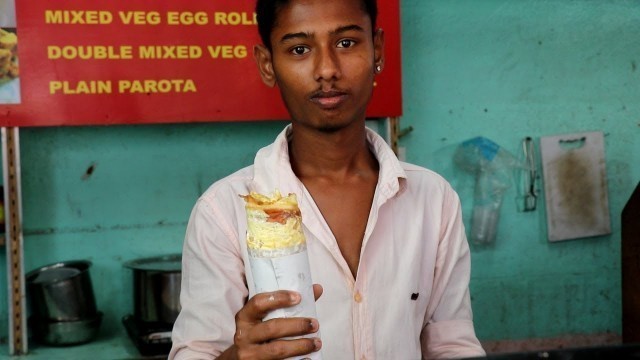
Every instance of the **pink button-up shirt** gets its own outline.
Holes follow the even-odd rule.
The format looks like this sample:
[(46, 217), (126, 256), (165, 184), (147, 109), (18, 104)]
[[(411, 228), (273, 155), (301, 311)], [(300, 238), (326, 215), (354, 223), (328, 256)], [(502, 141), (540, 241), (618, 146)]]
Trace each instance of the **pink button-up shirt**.
[(268, 194), (277, 189), (284, 194), (292, 192), (297, 195), (302, 215), (313, 280), (323, 286), (324, 292), (316, 304), (323, 346), (321, 351), (325, 360), (348, 359), (384, 359), (456, 358), (485, 355), (474, 333), (468, 287), (470, 272), (470, 254), (461, 217), (460, 203), (456, 193), (444, 179), (430, 170), (400, 162), (381, 137), (367, 129), (368, 142), (380, 165), (379, 178), (363, 241), (359, 266), (354, 279), (331, 231), (309, 193), (292, 171), (288, 158), (287, 127), (274, 142), (257, 153), (254, 164), (213, 184), (196, 203), (187, 228), (183, 251), (181, 310), (173, 329), (173, 346), (169, 359), (213, 359), (232, 344), (235, 327), (234, 316), (249, 297), (254, 295), (252, 276), (245, 243), (246, 219), (243, 200), (238, 195), (255, 191)]

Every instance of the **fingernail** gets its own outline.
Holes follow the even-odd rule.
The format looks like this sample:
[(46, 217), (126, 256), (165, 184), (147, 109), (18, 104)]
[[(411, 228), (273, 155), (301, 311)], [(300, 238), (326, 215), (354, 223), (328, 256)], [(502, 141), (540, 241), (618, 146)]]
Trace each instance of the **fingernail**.
[(316, 351), (320, 349), (322, 345), (322, 343), (320, 339), (319, 338), (315, 338), (317, 339), (314, 339), (314, 346)]
[(318, 325), (317, 321), (313, 319), (309, 319), (309, 326), (312, 331), (317, 331)]
[(301, 298), (299, 294), (297, 293), (290, 293), (290, 298), (292, 302), (296, 304), (300, 302), (301, 300)]

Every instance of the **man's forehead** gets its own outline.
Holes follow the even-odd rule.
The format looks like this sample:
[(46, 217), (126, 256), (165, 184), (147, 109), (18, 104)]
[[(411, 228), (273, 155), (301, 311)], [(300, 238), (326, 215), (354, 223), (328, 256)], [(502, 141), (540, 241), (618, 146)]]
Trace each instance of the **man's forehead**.
[(280, 8), (276, 16), (274, 31), (285, 32), (294, 32), (317, 33), (332, 32), (340, 28), (344, 28), (356, 25), (362, 28), (370, 27), (370, 18), (363, 6), (361, 0), (292, 0)]

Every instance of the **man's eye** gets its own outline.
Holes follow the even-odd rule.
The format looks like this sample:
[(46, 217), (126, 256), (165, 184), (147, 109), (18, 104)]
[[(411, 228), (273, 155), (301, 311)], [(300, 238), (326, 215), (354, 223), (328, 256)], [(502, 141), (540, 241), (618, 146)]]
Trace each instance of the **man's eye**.
[(291, 52), (295, 55), (302, 55), (308, 52), (309, 51), (306, 47), (302, 46), (297, 46), (293, 48), (292, 47)]
[(341, 48), (349, 48), (355, 45), (355, 41), (347, 39), (346, 39), (338, 42), (338, 47)]

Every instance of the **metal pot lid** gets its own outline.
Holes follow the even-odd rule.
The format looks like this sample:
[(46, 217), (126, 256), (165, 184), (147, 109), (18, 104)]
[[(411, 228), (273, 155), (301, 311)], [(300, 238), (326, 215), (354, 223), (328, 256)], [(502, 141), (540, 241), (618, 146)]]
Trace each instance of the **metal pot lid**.
[(25, 276), (27, 283), (47, 284), (51, 284), (67, 280), (72, 278), (89, 270), (92, 264), (89, 260), (69, 260), (42, 266), (29, 272)]
[(136, 259), (126, 262), (123, 266), (136, 270), (150, 271), (171, 272), (177, 272), (181, 271), (181, 254), (171, 254), (162, 256)]

